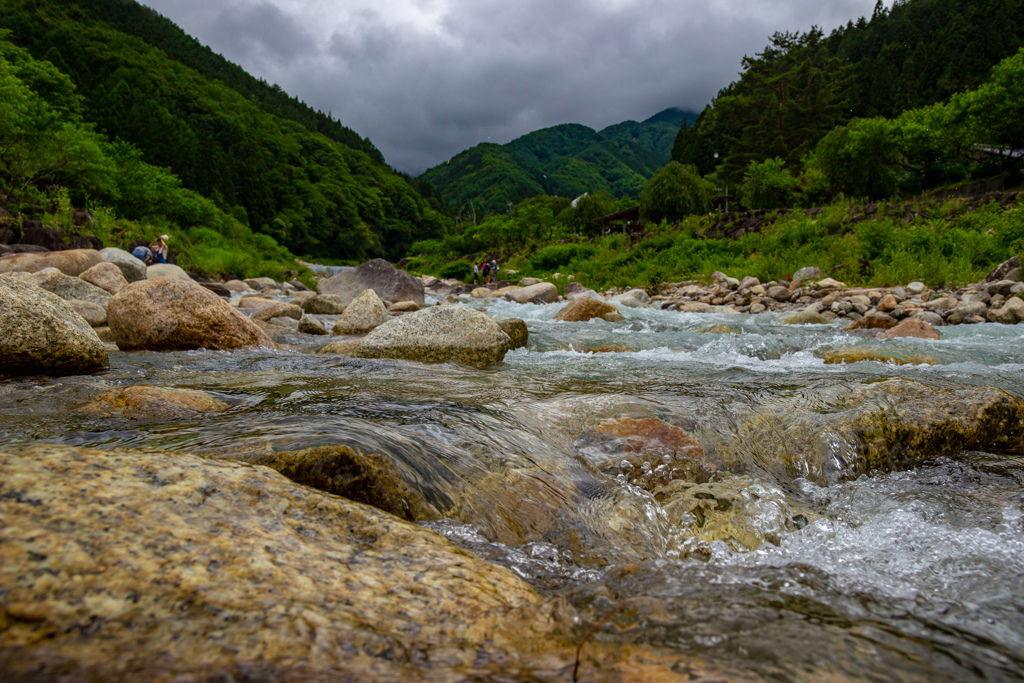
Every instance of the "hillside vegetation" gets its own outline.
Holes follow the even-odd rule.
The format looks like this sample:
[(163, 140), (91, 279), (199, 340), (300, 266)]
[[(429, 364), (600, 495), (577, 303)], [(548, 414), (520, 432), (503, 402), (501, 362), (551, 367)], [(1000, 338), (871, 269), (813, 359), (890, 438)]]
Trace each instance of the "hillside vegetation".
[(503, 145), (483, 143), (461, 152), (448, 161), (425, 172), (420, 179), (433, 186), (447, 203), (458, 210), (464, 220), (467, 215), (507, 212), (510, 205), (532, 196), (545, 195), (573, 198), (586, 193), (606, 193), (612, 197), (637, 199), (645, 183), (656, 171), (667, 163), (681, 122), (694, 119), (696, 115), (677, 109), (668, 109), (643, 122), (629, 121), (613, 125), (599, 131), (577, 124), (565, 124), (532, 132)]
[[(440, 234), (447, 219), (401, 175), (388, 168), (374, 146), (326, 114), (312, 111), (277, 88), (257, 80), (198, 43), (160, 15), (130, 0), (11, 0), (0, 5), (0, 28), (8, 29), (7, 39), (40, 63), (49, 63), (66, 78), (78, 103), (73, 115), (83, 128), (99, 134), (121, 154), (168, 174), (239, 224), (297, 253), (319, 258), (360, 259), (381, 254), (396, 260), (413, 241)], [(67, 188), (75, 205), (100, 200), (125, 219), (173, 222), (184, 231), (200, 225), (224, 233), (220, 226), (196, 223), (189, 217), (170, 215), (150, 191), (101, 191), (99, 187), (70, 183)], [(58, 179), (44, 176), (34, 183), (40, 190)], [(29, 79), (26, 83), (44, 99), (50, 96)], [(8, 212), (20, 209), (8, 199)]]

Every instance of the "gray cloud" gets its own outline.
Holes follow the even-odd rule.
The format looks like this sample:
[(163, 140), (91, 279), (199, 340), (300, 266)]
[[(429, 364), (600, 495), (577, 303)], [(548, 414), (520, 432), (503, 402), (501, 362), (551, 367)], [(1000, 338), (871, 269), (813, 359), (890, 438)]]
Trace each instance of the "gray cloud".
[(671, 105), (698, 110), (739, 73), (741, 57), (761, 51), (772, 33), (820, 26), (827, 31), (871, 12), (875, 0), (447, 0), (143, 0), (200, 40), (253, 73), (279, 85), (315, 108), (331, 112), (345, 124), (372, 140), (396, 168), (416, 174), (481, 141), (503, 143), (532, 130), (572, 121), (600, 129), (627, 119), (644, 119)]

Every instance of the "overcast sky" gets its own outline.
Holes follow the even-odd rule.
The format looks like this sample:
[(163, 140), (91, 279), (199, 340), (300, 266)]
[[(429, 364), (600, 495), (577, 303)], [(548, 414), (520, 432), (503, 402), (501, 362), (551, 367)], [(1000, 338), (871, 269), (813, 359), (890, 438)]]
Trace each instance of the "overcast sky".
[(315, 108), (330, 113), (379, 147), (391, 165), (414, 176), (480, 141), (503, 143), (534, 130), (562, 123), (581, 123), (596, 129), (630, 119), (643, 120), (672, 105), (699, 111), (717, 91), (736, 78), (742, 56), (761, 51), (771, 33), (820, 26), (827, 32), (849, 20), (870, 15), (876, 0), (142, 0), (217, 52)]

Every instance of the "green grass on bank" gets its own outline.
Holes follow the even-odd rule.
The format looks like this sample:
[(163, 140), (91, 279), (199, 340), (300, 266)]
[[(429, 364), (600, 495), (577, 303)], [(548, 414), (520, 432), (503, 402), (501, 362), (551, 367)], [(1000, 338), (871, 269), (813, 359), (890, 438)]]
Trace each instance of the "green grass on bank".
[[(978, 281), (999, 263), (1024, 251), (1024, 206), (1001, 207), (993, 202), (970, 210), (965, 202), (952, 200), (908, 222), (904, 211), (859, 222), (851, 221), (851, 202), (839, 202), (812, 217), (799, 210), (790, 215), (782, 212), (759, 233), (745, 235), (736, 240), (704, 238), (719, 218), (715, 216), (692, 216), (678, 224), (652, 227), (635, 245), (627, 235), (615, 234), (600, 238), (566, 240), (553, 244), (531, 243), (513, 252), (495, 249), (485, 253), (486, 258), (497, 256), (503, 268), (514, 270), (517, 278), (529, 276), (551, 279), (555, 273), (562, 275), (557, 284), (565, 284), (569, 275), (586, 286), (601, 290), (614, 286), (648, 287), (667, 282), (708, 279), (717, 270), (739, 278), (750, 274), (764, 281), (783, 279), (804, 266), (817, 266), (825, 273), (854, 286), (895, 286), (919, 279), (931, 287), (945, 287)], [(444, 277), (471, 278), (471, 264), (480, 254), (447, 255), (423, 253), (410, 261), (409, 270)]]

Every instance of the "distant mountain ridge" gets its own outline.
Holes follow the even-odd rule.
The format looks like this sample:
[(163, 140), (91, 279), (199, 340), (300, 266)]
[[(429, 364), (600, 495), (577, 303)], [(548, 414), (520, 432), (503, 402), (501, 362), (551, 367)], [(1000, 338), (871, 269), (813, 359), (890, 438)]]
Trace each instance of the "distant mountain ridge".
[(676, 108), (669, 108), (641, 122), (627, 121), (609, 126), (600, 131), (578, 124), (564, 124), (531, 132), (504, 145), (481, 143), (458, 154), (449, 161), (428, 170), (419, 178), (433, 187), (451, 207), (488, 212), (505, 212), (509, 205), (537, 195), (573, 197), (586, 193), (607, 192), (616, 197), (637, 197), (647, 180), (670, 160), (673, 142), (683, 121), (696, 121), (697, 113)]

